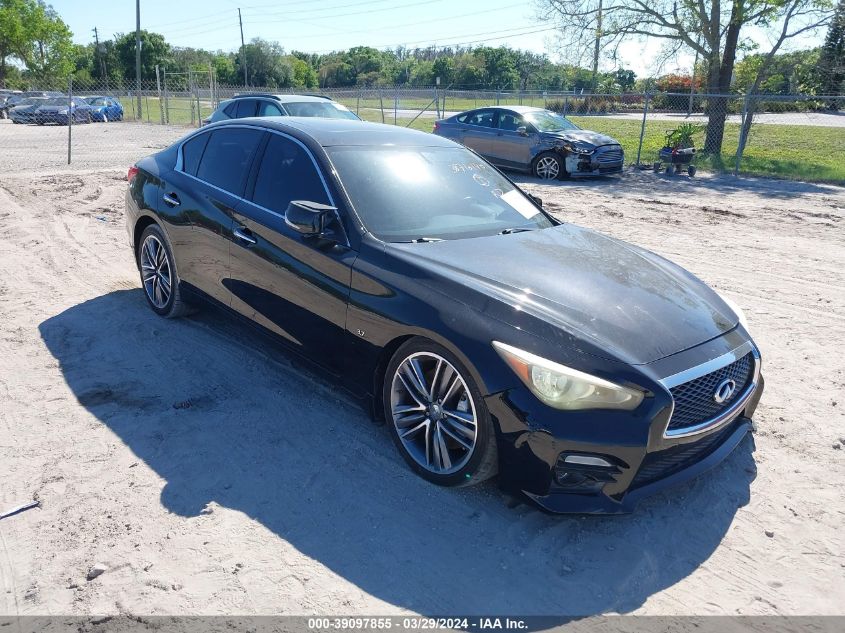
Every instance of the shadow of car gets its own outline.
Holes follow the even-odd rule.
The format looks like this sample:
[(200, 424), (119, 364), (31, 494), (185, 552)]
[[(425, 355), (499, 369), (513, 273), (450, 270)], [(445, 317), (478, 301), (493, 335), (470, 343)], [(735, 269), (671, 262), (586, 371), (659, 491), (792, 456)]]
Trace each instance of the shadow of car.
[[(549, 516), (527, 505), (506, 506), (484, 489), (442, 489), (415, 477), (395, 457), (387, 434), (319, 375), (295, 363), (268, 339), (256, 340), (215, 310), (163, 326), (159, 318), (145, 308), (143, 290), (112, 291), (57, 313), (40, 324), (38, 329), (75, 399), (156, 474), (143, 486), (133, 488), (133, 494), (160, 495), (161, 506), (182, 517), (196, 517), (212, 502), (245, 514), (307, 557), (380, 601), (425, 614), (470, 613), (566, 616), (631, 611), (693, 573), (719, 547), (739, 508), (749, 503), (749, 485), (756, 473), (750, 437), (710, 476), (644, 502), (637, 514), (613, 518)], [(219, 539), (234, 539), (236, 534), (218, 534)]]

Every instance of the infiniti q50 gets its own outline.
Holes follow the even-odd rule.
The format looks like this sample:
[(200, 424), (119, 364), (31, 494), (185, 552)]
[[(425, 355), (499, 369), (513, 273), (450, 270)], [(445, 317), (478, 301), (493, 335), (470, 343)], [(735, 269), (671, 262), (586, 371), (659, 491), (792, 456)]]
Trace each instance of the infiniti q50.
[(178, 317), (204, 302), (218, 305), (261, 327), (366, 402), (376, 419), (385, 421), (399, 453), (416, 473), (437, 485), (472, 485), (498, 474), (499, 484), (554, 512), (628, 513), (642, 497), (701, 473), (724, 459), (746, 435), (763, 388), (760, 357), (739, 310), (684, 269), (646, 250), (557, 219), (482, 158), (450, 140), (412, 130), (354, 121), (272, 116), (223, 122), (204, 127), (129, 169), (126, 222), (147, 303), (159, 316)]

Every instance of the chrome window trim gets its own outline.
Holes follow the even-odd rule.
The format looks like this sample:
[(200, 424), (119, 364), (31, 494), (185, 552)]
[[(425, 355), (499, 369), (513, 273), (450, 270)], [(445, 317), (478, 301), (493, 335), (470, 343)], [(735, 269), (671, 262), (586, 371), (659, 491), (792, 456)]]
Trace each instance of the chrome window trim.
[(336, 204), (317, 161), (307, 146), (298, 139), (286, 133), (266, 127), (246, 124), (232, 124), (213, 129), (200, 129), (186, 137), (180, 142), (177, 152), (177, 160), (174, 170), (203, 184), (243, 202), (245, 202), (282, 219), (287, 223), (285, 216), (244, 197), (230, 192), (183, 171), (183, 145), (201, 134), (211, 134), (217, 129), (240, 128), (246, 128), (279, 135), (298, 144), (310, 159), (318, 175), (331, 206), (335, 208), (335, 215), (343, 233), (345, 247), (351, 247), (340, 217)]
[(718, 370), (740, 359), (750, 352), (753, 356), (754, 364), (752, 380), (745, 390), (730, 407), (715, 417), (692, 426), (671, 430), (667, 429), (674, 413), (674, 399), (672, 402), (670, 414), (663, 433), (664, 439), (674, 439), (692, 436), (713, 430), (733, 420), (737, 416), (756, 390), (759, 383), (761, 365), (759, 352), (753, 343), (749, 340), (732, 350), (720, 356), (678, 373), (665, 377), (659, 381), (667, 390)]

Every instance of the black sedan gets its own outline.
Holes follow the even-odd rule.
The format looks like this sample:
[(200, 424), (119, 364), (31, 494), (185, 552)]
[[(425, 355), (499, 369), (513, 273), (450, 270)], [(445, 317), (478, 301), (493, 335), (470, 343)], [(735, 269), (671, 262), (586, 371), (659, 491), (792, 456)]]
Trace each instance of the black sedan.
[(528, 172), (541, 179), (551, 180), (567, 177), (575, 178), (615, 174), (623, 171), (624, 151), (617, 140), (609, 136), (580, 128), (563, 115), (540, 108), (524, 106), (492, 106), (460, 113), (435, 123), (433, 133), (461, 143), (478, 153), (498, 167)]
[(556, 219), (482, 158), (453, 142), (417, 131), (355, 121), (272, 116), (211, 124), (129, 168), (126, 221), (147, 302), (162, 317), (177, 317), (203, 302), (219, 305), (270, 333), (365, 401), (376, 419), (386, 420), (398, 450), (413, 470), (433, 483), (450, 486), (476, 484), (498, 473), (500, 484), (555, 512), (627, 513), (644, 496), (700, 473), (724, 459), (745, 436), (762, 391), (760, 356), (737, 310), (690, 273), (648, 251)]

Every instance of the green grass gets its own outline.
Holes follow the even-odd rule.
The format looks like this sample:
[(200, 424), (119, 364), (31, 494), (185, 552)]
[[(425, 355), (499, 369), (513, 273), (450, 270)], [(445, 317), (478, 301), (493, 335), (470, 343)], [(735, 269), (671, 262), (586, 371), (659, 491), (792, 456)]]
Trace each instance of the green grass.
[[(794, 125), (758, 124), (753, 126), (743, 155), (740, 172), (744, 174), (822, 182), (845, 183), (845, 128)], [(624, 148), (628, 164), (636, 162), (641, 122), (635, 119), (618, 119), (601, 116), (574, 116), (570, 119), (581, 127), (603, 133), (618, 139)], [(703, 171), (733, 171), (740, 125), (729, 122), (726, 126), (721, 156), (698, 156), (696, 163)], [(656, 160), (659, 149), (663, 146), (665, 133), (675, 127), (676, 122), (651, 119), (647, 122), (640, 162), (648, 164)], [(338, 99), (365, 120), (382, 123), (379, 99), (370, 95), (366, 98), (342, 98)], [(177, 125), (192, 125), (190, 99), (170, 97), (169, 102), (169, 123)], [(416, 118), (398, 116), (395, 124), (427, 132), (433, 129), (432, 116)], [(146, 96), (142, 101), (143, 119), (155, 123), (161, 120), (159, 99)], [(446, 106), (448, 110), (463, 110), (487, 104), (482, 100), (448, 98)], [(430, 104), (425, 99), (402, 98), (400, 93), (399, 109), (406, 110), (422, 109)], [(384, 91), (384, 123), (393, 124), (393, 98), (388, 89)], [(134, 118), (135, 100), (124, 99), (126, 119)], [(210, 102), (200, 101), (200, 118), (207, 116), (213, 111)], [(696, 147), (703, 147), (704, 135), (702, 131), (695, 137)], [(540, 97), (534, 105), (542, 105)], [(531, 105), (529, 98), (523, 104)]]
[[(753, 125), (742, 157), (740, 173), (744, 174), (823, 182), (845, 183), (845, 128), (798, 125), (759, 124)], [(636, 162), (641, 121), (613, 119), (598, 116), (586, 117), (572, 116), (571, 120), (581, 127), (610, 135), (619, 140), (625, 151), (628, 162)], [(722, 154), (718, 156), (698, 156), (697, 163), (700, 168), (715, 171), (732, 171), (734, 167), (740, 127), (737, 123), (727, 123), (725, 129)], [(665, 133), (677, 125), (670, 121), (648, 120), (640, 159), (642, 163), (650, 163), (656, 160), (659, 149), (663, 146)], [(701, 132), (695, 137), (696, 147), (703, 147), (705, 134)]]

